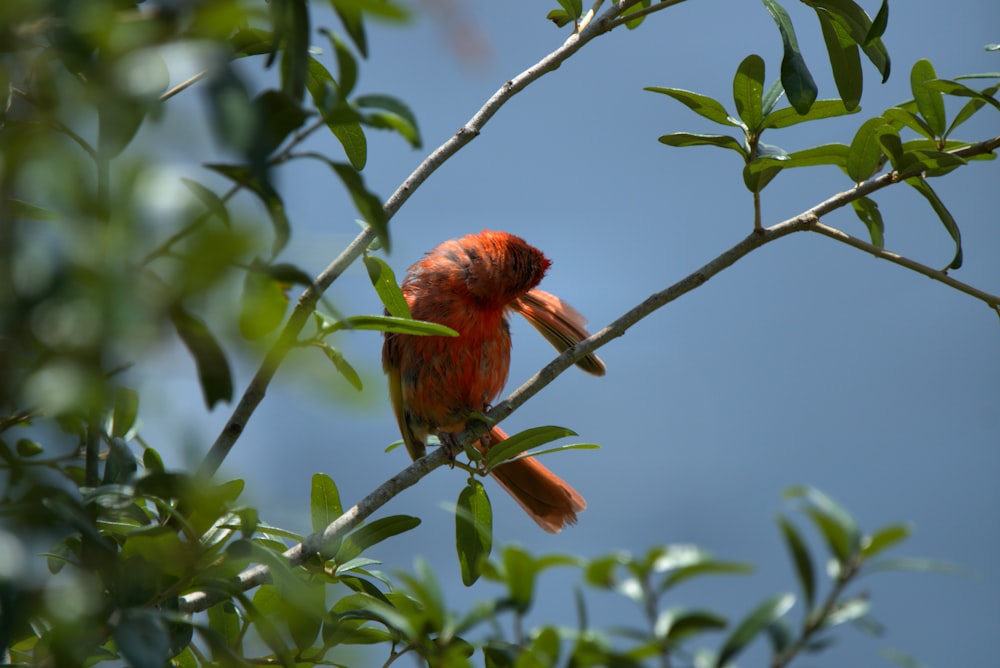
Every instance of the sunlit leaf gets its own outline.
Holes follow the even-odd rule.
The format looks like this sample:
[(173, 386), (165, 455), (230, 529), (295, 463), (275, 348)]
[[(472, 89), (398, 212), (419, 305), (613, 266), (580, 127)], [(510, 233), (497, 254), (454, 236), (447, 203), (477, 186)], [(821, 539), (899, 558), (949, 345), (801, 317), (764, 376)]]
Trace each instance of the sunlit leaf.
[(326, 342), (320, 342), (313, 345), (320, 348), (333, 365), (338, 372), (359, 392), (363, 390), (363, 383), (359, 374), (350, 363), (346, 361), (341, 352)]
[(814, 602), (815, 588), (815, 570), (812, 557), (806, 544), (795, 526), (784, 517), (779, 516), (778, 521), (787, 547), (795, 567), (807, 610), (812, 608)]
[(336, 562), (341, 563), (355, 558), (368, 548), (391, 537), (410, 530), (421, 524), (418, 518), (402, 515), (396, 515), (378, 519), (361, 527), (345, 537), (335, 556)]
[(771, 112), (764, 120), (763, 127), (770, 128), (783, 128), (805, 122), (860, 112), (860, 108), (848, 109), (841, 100), (815, 100), (807, 114), (801, 114), (793, 108), (788, 107)]
[(926, 82), (935, 80), (937, 77), (932, 64), (927, 59), (921, 59), (916, 62), (911, 70), (910, 81), (912, 92), (920, 113), (935, 137), (942, 137), (947, 126), (947, 120), (943, 97), (940, 91), (926, 85)]
[(868, 230), (872, 245), (879, 249), (884, 248), (884, 222), (876, 202), (870, 198), (862, 197), (852, 202), (852, 207), (858, 217), (865, 225)]
[(311, 524), (313, 532), (320, 532), (343, 514), (338, 488), (331, 477), (322, 473), (315, 473), (312, 478), (310, 501)]
[(540, 426), (525, 430), (511, 436), (506, 440), (490, 448), (485, 457), (486, 466), (492, 467), (523, 451), (527, 451), (555, 440), (569, 436), (576, 436), (575, 432), (566, 428), (553, 426)]
[(861, 99), (863, 87), (863, 76), (858, 46), (848, 31), (838, 22), (832, 20), (826, 12), (818, 11), (817, 14), (821, 27), (836, 85), (845, 107), (849, 109), (855, 109)]
[(364, 122), (371, 126), (381, 128), (394, 130), (402, 136), (415, 149), (421, 148), (422, 142), (416, 118), (408, 106), (397, 98), (386, 95), (364, 95), (356, 98), (354, 102), (359, 108), (378, 110), (363, 114)]
[(733, 81), (733, 93), (735, 106), (737, 113), (752, 133), (756, 133), (761, 124), (763, 117), (762, 105), (763, 85), (765, 74), (765, 65), (763, 59), (755, 54), (751, 54), (740, 63)]
[(733, 137), (726, 135), (709, 135), (678, 132), (659, 137), (659, 141), (665, 145), (678, 147), (711, 145), (729, 149), (737, 152), (745, 158), (747, 157), (747, 152), (741, 143)]
[(954, 257), (946, 268), (957, 269), (961, 267), (963, 260), (963, 253), (961, 239), (961, 233), (955, 220), (936, 193), (924, 179), (917, 177), (906, 179), (906, 182), (920, 193), (929, 203), (954, 241), (956, 249)]
[(645, 87), (644, 90), (666, 95), (680, 102), (701, 116), (720, 124), (736, 127), (742, 127), (741, 123), (730, 116), (721, 103), (710, 97), (682, 89), (658, 87)]
[(181, 340), (188, 349), (194, 359), (206, 405), (211, 409), (220, 401), (230, 402), (232, 398), (233, 388), (232, 376), (228, 362), (222, 349), (203, 321), (184, 309), (179, 303), (171, 309), (170, 317)]
[(394, 273), (387, 263), (379, 258), (365, 254), (363, 260), (373, 286), (381, 301), (390, 315), (399, 318), (412, 318), (408, 304), (396, 280)]

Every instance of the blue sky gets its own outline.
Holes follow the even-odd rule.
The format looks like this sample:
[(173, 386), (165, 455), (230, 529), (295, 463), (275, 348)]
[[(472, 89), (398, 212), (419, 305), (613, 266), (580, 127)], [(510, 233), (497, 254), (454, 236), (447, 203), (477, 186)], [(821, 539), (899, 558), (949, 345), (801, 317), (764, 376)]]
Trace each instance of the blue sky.
[[(897, 554), (947, 560), (965, 568), (962, 575), (886, 574), (861, 582), (888, 634), (877, 640), (848, 628), (835, 648), (807, 662), (810, 666), (879, 665), (878, 649), (896, 647), (930, 666), (985, 665), (1000, 631), (999, 515), (1000, 507), (1000, 320), (984, 305), (943, 285), (814, 234), (796, 234), (765, 247), (650, 317), (600, 351), (609, 373), (598, 380), (571, 369), (505, 422), (508, 432), (546, 423), (567, 426), (603, 449), (553, 456), (546, 463), (579, 489), (590, 505), (577, 525), (554, 537), (543, 533), (493, 485), (496, 543), (518, 543), (533, 551), (597, 556), (618, 549), (641, 553), (657, 543), (696, 543), (722, 558), (755, 563), (755, 575), (708, 580), (678, 591), (670, 605), (714, 608), (735, 619), (771, 593), (796, 590), (794, 577), (775, 522), (783, 488), (813, 484), (842, 502), (867, 530), (900, 520), (914, 523), (915, 535)], [(604, 35), (511, 101), (474, 141), (427, 180), (393, 220), (391, 264), (399, 273), (440, 241), (488, 228), (516, 233), (546, 252), (554, 264), (542, 286), (576, 306), (596, 330), (724, 251), (749, 233), (753, 212), (736, 154), (709, 148), (665, 148), (656, 138), (671, 131), (716, 132), (709, 122), (644, 86), (680, 87), (712, 95), (731, 108), (731, 76), (744, 56), (758, 52), (766, 61), (769, 81), (778, 74), (782, 44), (762, 4), (692, 0), (650, 18), (639, 30)], [(366, 392), (356, 397), (309, 351), (292, 356), (223, 468), (223, 476), (247, 478), (248, 495), (270, 522), (307, 531), (310, 477), (319, 470), (333, 476), (349, 504), (407, 464), (405, 451), (382, 452), (398, 436), (380, 372), (380, 336), (357, 331), (335, 342), (364, 376)], [(500, 85), (557, 47), (567, 35), (544, 20), (544, 3), (454, 3), (462, 19), (448, 27), (422, 4), (411, 27), (373, 26), (357, 91), (393, 93), (411, 105), (420, 122), (426, 149), (414, 152), (396, 136), (371, 131), (366, 183), (386, 198), (427, 153), (459, 129)], [(1000, 8), (990, 2), (894, 3), (885, 40), (893, 60), (893, 75), (884, 86), (868, 63), (861, 114), (773, 133), (764, 140), (791, 150), (828, 142), (848, 143), (863, 120), (909, 97), (908, 72), (916, 58), (929, 58), (941, 77), (1000, 70), (1000, 55), (982, 49), (999, 40)], [(422, 517), (422, 526), (371, 551), (387, 570), (409, 569), (418, 555), (435, 567), (451, 605), (463, 611), (495, 590), (462, 587), (453, 548), (453, 518), (441, 504), (453, 503), (466, 479), (460, 471), (438, 470), (384, 509)], [(279, 179), (293, 225), (293, 240), (281, 257), (317, 274), (357, 232), (350, 201), (325, 168), (311, 163), (282, 172)], [(965, 265), (954, 277), (994, 293), (1000, 290), (1000, 235), (995, 197), (1000, 166), (988, 161), (932, 183), (963, 229)], [(875, 195), (886, 221), (886, 248), (939, 268), (949, 263), (954, 247), (940, 222), (920, 196), (904, 186)], [(225, 409), (191, 421), (189, 362), (178, 352), (173, 370), (156, 382), (166, 410), (144, 418), (155, 440), (183, 439), (189, 460), (205, 449), (227, 416)], [(764, 192), (764, 225), (774, 224), (851, 185), (839, 170), (824, 167), (784, 172)], [(788, 3), (804, 51), (824, 98), (835, 94), (815, 19), (803, 4)], [(515, 322), (511, 390), (554, 356), (546, 342), (522, 322)], [(529, 622), (572, 624), (574, 573), (555, 573)], [(381, 311), (360, 265), (331, 287), (327, 297), (345, 314)], [(588, 594), (595, 626), (642, 622), (626, 602)], [(1000, 116), (987, 108), (957, 136), (977, 140), (998, 135)], [(850, 211), (840, 210), (823, 221), (864, 239), (866, 230)], [(458, 57), (454, 30), (482, 46), (477, 58)], [(340, 157), (336, 141), (321, 136), (310, 147)], [(244, 389), (253, 367), (239, 368), (237, 388)], [(164, 131), (185, 120), (165, 119)], [(743, 663), (760, 663), (760, 650)]]

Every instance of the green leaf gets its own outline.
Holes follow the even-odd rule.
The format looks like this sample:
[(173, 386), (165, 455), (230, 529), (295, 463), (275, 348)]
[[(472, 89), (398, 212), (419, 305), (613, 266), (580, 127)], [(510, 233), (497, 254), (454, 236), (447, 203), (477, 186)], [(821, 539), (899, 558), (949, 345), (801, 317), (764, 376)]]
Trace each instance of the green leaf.
[(763, 128), (784, 128), (804, 122), (835, 117), (843, 115), (858, 113), (861, 108), (848, 109), (841, 100), (824, 100), (816, 100), (807, 113), (801, 114), (795, 109), (786, 107), (768, 114), (763, 123)]
[(779, 79), (772, 83), (772, 84), (764, 94), (762, 102), (762, 113), (766, 116), (770, 115), (778, 101), (784, 94), (784, 90)]
[(763, 85), (765, 74), (765, 63), (759, 55), (751, 54), (740, 63), (733, 81), (733, 91), (734, 101), (737, 113), (744, 122), (752, 134), (756, 134), (761, 125), (763, 117), (762, 105)]
[(113, 631), (113, 635), (117, 648), (129, 665), (135, 668), (163, 668), (170, 656), (170, 641), (168, 625), (159, 611), (140, 609), (126, 609), (121, 611), (121, 616)]
[(740, 653), (765, 629), (784, 615), (794, 605), (795, 599), (793, 594), (787, 593), (773, 596), (760, 604), (749, 614), (742, 621), (726, 640), (715, 662), (716, 668), (722, 668), (727, 665)]
[(557, 1), (561, 7), (572, 20), (578, 20), (582, 15), (582, 0), (557, 0)]
[(456, 545), (463, 583), (468, 587), (476, 582), (482, 573), (482, 565), (490, 556), (492, 545), (492, 511), (489, 499), (483, 485), (476, 479), (470, 478), (467, 485), (460, 493), (456, 510)]
[(826, 144), (783, 155), (776, 159), (759, 159), (747, 165), (751, 173), (776, 166), (782, 169), (823, 165), (834, 165), (844, 168), (849, 147), (841, 144)]
[(679, 609), (664, 610), (657, 619), (654, 631), (657, 639), (675, 645), (693, 636), (709, 631), (717, 631), (723, 629), (728, 624), (726, 619), (712, 612), (697, 610), (688, 611)]
[(752, 565), (738, 562), (718, 561), (706, 554), (704, 559), (676, 569), (660, 583), (659, 590), (662, 593), (692, 578), (706, 575), (747, 574), (755, 571)]
[(871, 604), (865, 595), (863, 595), (840, 601), (823, 620), (822, 625), (823, 628), (829, 628), (846, 623), (856, 621), (864, 617), (870, 612)]
[(114, 394), (114, 405), (109, 433), (113, 437), (124, 438), (133, 427), (137, 418), (139, 403), (139, 395), (135, 390), (125, 387), (117, 387)]
[(320, 532), (343, 514), (339, 491), (333, 479), (328, 475), (321, 473), (313, 474), (310, 499), (311, 524), (313, 532)]
[(865, 559), (869, 559), (907, 539), (912, 534), (912, 526), (905, 524), (893, 524), (883, 528), (871, 535), (866, 535), (862, 540), (862, 555)]
[(858, 217), (865, 225), (868, 230), (872, 245), (880, 249), (884, 248), (884, 223), (876, 201), (863, 197), (852, 202), (853, 209)]
[(746, 187), (750, 192), (759, 193), (780, 173), (782, 160), (767, 160), (765, 161), (755, 161), (744, 166), (742, 173), (743, 180)]
[(325, 27), (318, 29), (320, 33), (326, 36), (334, 52), (338, 67), (338, 74), (337, 81), (340, 94), (345, 98), (349, 97), (356, 84), (358, 69), (357, 62), (353, 54), (345, 43), (334, 33)]
[(739, 141), (732, 137), (727, 135), (709, 135), (680, 132), (666, 135), (659, 137), (659, 141), (665, 145), (679, 147), (709, 145), (716, 146), (729, 149), (737, 152), (746, 159), (748, 157), (746, 150)]
[(15, 444), (15, 449), (19, 457), (29, 458), (42, 453), (44, 449), (40, 444), (35, 441), (21, 437)]
[(204, 398), (210, 411), (218, 401), (230, 402), (232, 398), (233, 388), (232, 376), (228, 362), (222, 349), (203, 321), (186, 310), (178, 302), (170, 311), (171, 320), (181, 340), (188, 349), (195, 361)]
[(666, 95), (680, 102), (701, 116), (720, 124), (735, 127), (742, 127), (741, 123), (730, 116), (721, 103), (707, 96), (682, 89), (657, 87), (645, 87), (644, 90)]
[(784, 517), (779, 516), (778, 521), (786, 546), (793, 561), (804, 599), (807, 610), (811, 610), (815, 599), (815, 572), (813, 560), (806, 544), (795, 526)]
[(844, 105), (848, 109), (855, 109), (860, 101), (863, 88), (863, 77), (858, 46), (849, 33), (840, 23), (832, 20), (826, 12), (817, 11), (818, 16), (837, 88)]
[(215, 192), (198, 182), (187, 178), (181, 178), (181, 180), (206, 207), (209, 211), (219, 219), (227, 228), (231, 227), (230, 218), (225, 203)]
[(882, 0), (882, 3), (864, 39), (863, 44), (867, 46), (872, 44), (882, 36), (887, 28), (888, 20), (888, 0)]
[(347, 189), (357, 210), (365, 220), (372, 228), (387, 252), (391, 250), (388, 229), (388, 217), (380, 200), (366, 188), (364, 181), (359, 172), (351, 166), (341, 163), (331, 161), (324, 156), (314, 153), (303, 154), (318, 159), (328, 165), (337, 175)]
[(927, 59), (921, 59), (916, 62), (911, 70), (910, 81), (911, 87), (919, 112), (936, 137), (943, 137), (947, 125), (947, 121), (942, 92), (926, 85), (926, 82), (937, 79), (933, 66)]
[(320, 348), (331, 362), (340, 374), (359, 392), (363, 390), (363, 384), (360, 376), (350, 363), (348, 363), (339, 350), (325, 342), (319, 342), (312, 345)]
[(888, 53), (880, 38), (869, 39), (873, 23), (864, 10), (852, 0), (803, 0), (803, 2), (817, 11), (827, 11), (832, 19), (841, 24), (849, 33), (855, 42), (859, 45), (882, 76), (882, 84), (888, 79), (890, 72), (890, 61)]
[(895, 127), (908, 127), (923, 136), (929, 139), (935, 139), (935, 135), (934, 131), (923, 118), (908, 110), (900, 107), (892, 107), (884, 111), (882, 115), (884, 119)]
[(631, 5), (621, 12), (620, 17), (625, 19), (625, 25), (628, 30), (633, 30), (643, 23), (646, 17), (645, 15), (630, 19), (626, 18), (631, 14), (639, 11), (650, 6), (652, 0), (641, 0), (641, 1)]
[(267, 209), (274, 231), (275, 237), (272, 247), (272, 257), (277, 255), (286, 245), (290, 236), (290, 225), (285, 213), (284, 205), (280, 196), (270, 183), (258, 177), (252, 168), (245, 166), (221, 164), (207, 164), (206, 167), (223, 175), (254, 193), (260, 199)]
[(493, 468), (513, 456), (520, 453), (561, 438), (577, 435), (573, 431), (562, 427), (552, 426), (540, 426), (525, 430), (511, 436), (501, 443), (492, 446), (485, 456), (485, 462), (488, 468)]
[(955, 243), (956, 249), (955, 255), (945, 270), (949, 269), (957, 269), (961, 267), (963, 260), (963, 255), (960, 231), (955, 220), (936, 193), (924, 179), (917, 177), (906, 179), (906, 183), (912, 186), (929, 202)]
[(896, 130), (890, 125), (884, 124), (879, 127), (878, 141), (883, 152), (888, 158), (894, 170), (898, 171), (902, 171), (907, 165), (902, 147), (902, 143)]
[(985, 105), (989, 104), (1000, 110), (1000, 102), (993, 96), (999, 88), (995, 85), (981, 91), (971, 89), (956, 81), (938, 79), (924, 82), (925, 87), (953, 96), (967, 97), (972, 98), (959, 112), (953, 120), (945, 133), (945, 137), (949, 136), (956, 128), (967, 120)]
[(874, 174), (879, 165), (882, 154), (882, 150), (879, 138), (884, 131), (885, 121), (880, 117), (875, 117), (864, 122), (856, 133), (847, 152), (845, 164), (846, 171), (851, 180), (857, 183), (863, 182)]
[(4, 198), (3, 205), (6, 211), (10, 214), (12, 218), (18, 219), (40, 221), (54, 221), (60, 219), (60, 215), (54, 212), (22, 200), (11, 198)]
[(358, 114), (346, 103), (345, 94), (337, 84), (327, 69), (317, 60), (310, 57), (308, 64), (307, 89), (328, 128), (340, 143), (348, 160), (356, 170), (364, 169), (367, 159), (367, 141)]
[(402, 515), (396, 515), (378, 519), (362, 527), (345, 537), (334, 559), (340, 564), (355, 558), (368, 548), (393, 536), (409, 531), (420, 524), (420, 520), (414, 517)]
[(350, 0), (331, 0), (331, 4), (348, 35), (363, 58), (368, 58), (366, 32), (362, 16), (361, 4)]
[(332, 322), (328, 327), (331, 331), (346, 329), (370, 330), (405, 334), (431, 336), (458, 336), (457, 332), (446, 326), (436, 323), (391, 316), (362, 315), (360, 316), (352, 316), (339, 321)]
[(412, 315), (407, 302), (396, 280), (394, 272), (386, 262), (374, 256), (365, 255), (363, 259), (370, 279), (375, 290), (390, 316), (411, 319)]
[(554, 9), (547, 13), (546, 18), (554, 23), (557, 27), (562, 28), (575, 20), (564, 10), (560, 9)]
[(377, 109), (382, 111), (368, 113), (363, 116), (365, 122), (373, 127), (395, 130), (415, 149), (421, 148), (422, 142), (416, 118), (408, 106), (397, 98), (386, 95), (366, 95), (357, 97), (354, 102), (359, 108)]
[(300, 100), (303, 95), (307, 73), (310, 43), (310, 32), (309, 11), (306, 0), (282, 0), (271, 4), (273, 18), (277, 27), (277, 33), (283, 37), (280, 66), (283, 91), (294, 100)]
[(784, 497), (790, 499), (800, 499), (805, 505), (805, 512), (811, 518), (825, 540), (831, 551), (841, 564), (845, 564), (860, 548), (860, 532), (853, 518), (831, 498), (813, 487), (794, 487), (786, 490)]
[(817, 87), (800, 52), (792, 23), (783, 7), (774, 0), (762, 0), (777, 25), (782, 38), (784, 53), (781, 66), (781, 79), (783, 87), (791, 105), (801, 114), (807, 113), (816, 99), (818, 91)]

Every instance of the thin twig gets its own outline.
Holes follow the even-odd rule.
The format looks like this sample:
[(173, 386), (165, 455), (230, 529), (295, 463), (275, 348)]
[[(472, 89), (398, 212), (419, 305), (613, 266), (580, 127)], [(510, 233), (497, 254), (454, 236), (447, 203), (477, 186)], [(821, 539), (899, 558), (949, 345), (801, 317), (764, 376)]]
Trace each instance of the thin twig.
[[(651, 5), (647, 7), (617, 18), (609, 22), (607, 29), (612, 29), (626, 23), (662, 10), (678, 4), (686, 0), (662, 0), (662, 1)], [(628, 7), (637, 3), (629, 2)]]

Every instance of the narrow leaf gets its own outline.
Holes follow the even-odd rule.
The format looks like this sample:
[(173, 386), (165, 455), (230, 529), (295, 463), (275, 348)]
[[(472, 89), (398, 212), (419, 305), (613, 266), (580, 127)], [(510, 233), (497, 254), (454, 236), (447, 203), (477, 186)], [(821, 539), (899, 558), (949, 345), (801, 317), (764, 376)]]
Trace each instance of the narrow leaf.
[(369, 330), (408, 334), (432, 336), (446, 336), (455, 337), (459, 334), (447, 326), (436, 323), (389, 316), (364, 315), (349, 317), (339, 322), (343, 329)]
[(773, 596), (763, 602), (744, 618), (739, 625), (726, 640), (715, 662), (716, 668), (722, 668), (727, 665), (740, 653), (766, 628), (784, 615), (794, 605), (795, 599), (793, 594), (787, 593)]
[(260, 178), (250, 167), (237, 165), (217, 164), (209, 164), (205, 166), (227, 177), (256, 194), (267, 210), (275, 233), (275, 237), (272, 247), (272, 257), (277, 255), (286, 245), (290, 236), (290, 225), (285, 213), (283, 201), (278, 193), (269, 182)]
[(117, 387), (114, 394), (114, 406), (112, 416), (112, 420), (109, 431), (111, 436), (117, 438), (124, 438), (133, 427), (137, 418), (139, 403), (139, 395), (135, 390), (125, 387)]
[(801, 114), (807, 113), (816, 99), (818, 93), (818, 89), (800, 52), (792, 23), (785, 9), (774, 0), (763, 0), (764, 5), (772, 16), (778, 28), (782, 38), (784, 53), (781, 66), (781, 79), (783, 87), (791, 105)]
[(328, 128), (340, 143), (346, 156), (354, 169), (363, 170), (367, 160), (367, 141), (358, 116), (348, 104), (343, 91), (326, 68), (315, 58), (309, 57), (306, 85), (316, 107), (320, 112)]
[(666, 95), (675, 99), (700, 115), (714, 122), (728, 126), (741, 127), (741, 123), (731, 117), (720, 102), (707, 96), (682, 89), (657, 87), (645, 87), (644, 90)]
[(334, 366), (339, 373), (359, 392), (363, 390), (363, 384), (360, 376), (350, 363), (348, 363), (339, 350), (325, 342), (321, 342), (315, 345), (321, 349)]
[(665, 145), (678, 147), (710, 145), (729, 149), (737, 152), (745, 158), (748, 156), (746, 150), (739, 141), (732, 137), (727, 135), (708, 135), (679, 132), (666, 135), (659, 137), (659, 141)]
[(869, 536), (865, 536), (862, 542), (862, 556), (866, 559), (873, 557), (908, 538), (912, 532), (912, 526), (905, 524), (894, 524), (883, 528)]
[(806, 514), (811, 518), (826, 541), (832, 552), (843, 565), (860, 547), (860, 531), (850, 514), (829, 497), (813, 487), (795, 487), (785, 491), (785, 498), (800, 498), (806, 505)]
[(495, 445), (486, 453), (485, 460), (486, 465), (491, 468), (501, 462), (518, 453), (532, 449), (558, 439), (577, 435), (573, 431), (562, 427), (552, 426), (540, 426), (525, 430), (511, 436), (500, 444)]
[(408, 106), (397, 98), (386, 95), (366, 95), (357, 97), (353, 102), (360, 108), (378, 109), (382, 111), (366, 114), (364, 118), (366, 123), (374, 127), (395, 130), (415, 149), (421, 148), (422, 141), (415, 115)]
[(860, 101), (863, 88), (863, 75), (858, 47), (847, 30), (839, 23), (832, 20), (825, 11), (817, 12), (836, 85), (845, 107), (849, 109), (855, 109)]
[(231, 402), (233, 388), (232, 377), (228, 362), (222, 349), (203, 321), (184, 309), (179, 303), (171, 309), (170, 317), (181, 340), (188, 349), (195, 361), (204, 398), (208, 408), (212, 409), (218, 401)]
[(483, 486), (478, 480), (471, 477), (459, 496), (456, 511), (456, 545), (463, 583), (468, 587), (476, 582), (482, 573), (482, 565), (491, 553), (492, 541), (492, 511), (489, 499)]
[(815, 595), (815, 571), (813, 559), (805, 542), (794, 525), (780, 515), (778, 521), (787, 548), (792, 558), (803, 594), (807, 611), (812, 609)]
[(863, 44), (867, 46), (881, 38), (887, 28), (888, 22), (888, 0), (883, 0), (879, 10), (874, 18), (864, 39)]
[(865, 225), (868, 230), (872, 245), (880, 249), (884, 247), (884, 223), (877, 204), (874, 200), (866, 197), (862, 197), (852, 202), (853, 209), (858, 217)]
[(215, 216), (228, 228), (231, 226), (230, 218), (225, 203), (215, 192), (198, 182), (187, 178), (181, 178), (181, 180), (206, 207)]
[(322, 473), (313, 474), (310, 501), (310, 508), (312, 529), (315, 533), (322, 531), (331, 523), (343, 514), (338, 488), (331, 477)]
[(961, 267), (963, 260), (963, 255), (960, 231), (955, 220), (936, 193), (924, 179), (917, 177), (906, 179), (906, 183), (915, 188), (929, 202), (955, 243), (956, 251), (952, 260), (945, 270), (949, 269), (957, 269)]
[(911, 88), (920, 114), (932, 131), (935, 137), (942, 137), (947, 126), (947, 120), (942, 93), (932, 87), (926, 85), (927, 82), (937, 79), (933, 66), (927, 59), (921, 59), (916, 62), (911, 70), (910, 80)]
[(784, 108), (770, 113), (764, 121), (763, 128), (784, 128), (804, 122), (840, 116), (859, 112), (861, 108), (855, 107), (849, 110), (841, 100), (824, 100), (815, 101), (809, 111), (803, 115), (793, 108)]
[(396, 515), (378, 519), (361, 527), (346, 537), (337, 552), (335, 559), (339, 564), (355, 558), (368, 548), (391, 537), (410, 530), (421, 524), (418, 518), (402, 515)]
[(411, 319), (412, 317), (408, 304), (396, 280), (394, 272), (386, 262), (374, 256), (364, 255), (364, 263), (373, 286), (389, 315), (399, 318)]

